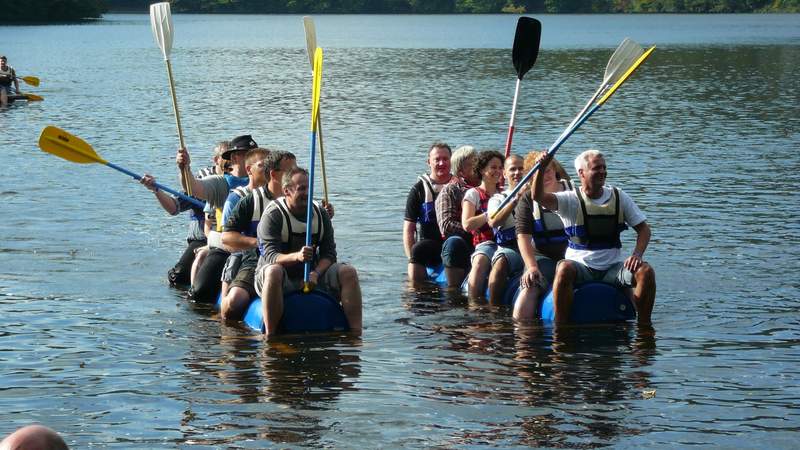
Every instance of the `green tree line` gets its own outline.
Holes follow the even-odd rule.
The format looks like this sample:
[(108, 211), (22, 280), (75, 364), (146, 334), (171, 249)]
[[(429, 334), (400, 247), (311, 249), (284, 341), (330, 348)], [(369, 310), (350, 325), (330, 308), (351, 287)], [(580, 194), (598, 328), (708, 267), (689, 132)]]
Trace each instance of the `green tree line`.
[[(172, 0), (173, 10), (177, 12), (206, 13), (294, 13), (298, 14), (323, 13), (381, 13), (432, 14), (457, 13), (669, 13), (800, 12), (800, 0), (466, 0)], [(88, 18), (97, 18), (107, 11), (147, 12), (150, 4), (158, 0), (0, 0), (0, 23), (73, 21)]]

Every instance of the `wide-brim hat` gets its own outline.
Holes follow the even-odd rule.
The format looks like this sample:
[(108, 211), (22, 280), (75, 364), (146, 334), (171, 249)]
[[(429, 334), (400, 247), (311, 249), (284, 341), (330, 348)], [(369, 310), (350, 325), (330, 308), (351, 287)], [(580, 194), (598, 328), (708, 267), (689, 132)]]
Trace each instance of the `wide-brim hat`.
[(257, 143), (254, 141), (251, 135), (242, 135), (235, 138), (231, 141), (229, 146), (227, 150), (221, 154), (221, 157), (226, 160), (229, 159), (231, 153), (237, 151), (247, 151), (258, 147)]

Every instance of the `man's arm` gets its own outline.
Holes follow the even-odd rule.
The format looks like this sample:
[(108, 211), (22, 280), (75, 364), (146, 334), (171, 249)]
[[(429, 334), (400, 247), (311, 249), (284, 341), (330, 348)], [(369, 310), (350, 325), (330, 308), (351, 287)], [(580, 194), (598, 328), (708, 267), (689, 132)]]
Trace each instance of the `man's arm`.
[[(193, 196), (203, 200), (208, 200), (208, 198), (203, 184), (192, 175), (190, 163), (190, 156), (187, 149), (178, 149), (176, 156), (176, 161), (179, 171), (179, 177), (180, 183), (184, 190), (188, 192), (192, 192)], [(192, 189), (186, 189), (190, 185)]]
[(20, 94), (19, 82), (16, 74), (14, 69), (12, 69), (12, 76), (13, 82), (15, 86), (15, 90), (16, 94)]
[(635, 248), (632, 255), (627, 258), (624, 263), (625, 268), (634, 273), (636, 272), (643, 262), (643, 255), (649, 244), (651, 236), (651, 230), (646, 221), (643, 221), (633, 227), (637, 234), (637, 238)]
[(173, 216), (178, 214), (179, 210), (179, 205), (177, 200), (173, 197), (161, 191), (155, 187), (155, 178), (148, 174), (144, 174), (144, 175), (139, 182), (149, 190), (154, 193), (161, 207), (169, 214)]
[(252, 218), (254, 204), (253, 195), (250, 194), (238, 202), (233, 208), (224, 226), (222, 237), (222, 241), (225, 246), (236, 251), (257, 248), (258, 244), (257, 238), (248, 236), (244, 234), (250, 227), (250, 223)]
[(403, 228), (403, 238), (404, 250), (407, 258), (411, 258), (411, 251), (413, 246), (416, 242), (416, 222), (412, 222), (404, 219)]

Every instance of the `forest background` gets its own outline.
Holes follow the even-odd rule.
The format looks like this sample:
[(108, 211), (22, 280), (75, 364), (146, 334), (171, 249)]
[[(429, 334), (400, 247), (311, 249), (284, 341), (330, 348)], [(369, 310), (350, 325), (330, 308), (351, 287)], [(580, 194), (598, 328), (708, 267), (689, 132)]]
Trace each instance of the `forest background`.
[[(550, 13), (727, 13), (800, 12), (800, 0), (172, 0), (172, 10), (177, 13), (282, 14), (427, 14)], [(36, 23), (65, 22), (96, 18), (107, 12), (132, 12), (147, 13), (150, 5), (158, 0), (0, 0), (0, 25), (11, 23)]]

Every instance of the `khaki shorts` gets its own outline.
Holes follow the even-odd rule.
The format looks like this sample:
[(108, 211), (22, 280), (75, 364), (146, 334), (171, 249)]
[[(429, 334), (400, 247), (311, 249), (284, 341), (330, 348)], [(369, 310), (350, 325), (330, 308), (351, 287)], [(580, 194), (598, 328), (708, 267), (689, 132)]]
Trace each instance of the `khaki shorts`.
[(602, 282), (620, 287), (632, 287), (633, 275), (629, 270), (625, 268), (623, 262), (619, 262), (611, 266), (605, 270), (601, 270), (593, 269), (583, 264), (576, 261), (570, 261), (576, 266), (576, 275), (575, 284), (593, 281)]
[[(342, 266), (347, 264), (338, 262), (331, 265), (319, 279), (316, 288), (329, 294), (338, 300), (340, 296), (341, 287), (339, 281), (339, 271)], [(291, 279), (287, 274), (286, 269), (282, 267), (283, 271), (283, 290), (284, 294), (301, 290), (303, 286), (303, 278)], [(270, 264), (257, 268), (255, 275), (255, 285), (258, 295), (261, 295), (265, 279), (266, 269), (275, 264)]]
[(256, 297), (258, 294), (255, 288), (255, 265), (242, 265), (240, 268), (232, 282), (230, 283), (230, 287), (237, 287), (246, 290), (251, 299)]

